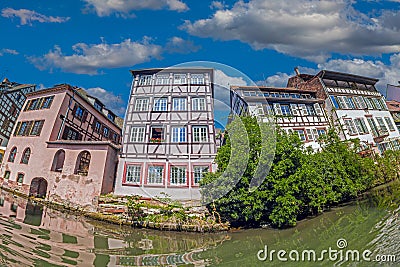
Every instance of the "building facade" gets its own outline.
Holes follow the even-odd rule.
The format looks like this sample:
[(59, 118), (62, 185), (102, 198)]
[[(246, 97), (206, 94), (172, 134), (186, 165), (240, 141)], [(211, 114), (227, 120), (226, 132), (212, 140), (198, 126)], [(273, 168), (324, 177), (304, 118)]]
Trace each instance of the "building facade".
[(1, 180), (2, 185), (19, 191), (24, 194), (45, 198), (52, 201), (72, 203), (70, 205), (92, 206), (99, 195), (112, 192), (120, 142), (120, 128), (101, 111), (96, 108), (73, 87), (63, 84), (55, 87), (34, 92), (27, 94), (27, 100), (19, 117), (6, 151), (1, 170)]
[(299, 73), (288, 80), (288, 87), (294, 87), (300, 89), (310, 89), (317, 90), (319, 96), (325, 100), (324, 104), (330, 118), (339, 131), (342, 140), (358, 138), (366, 151), (371, 150), (381, 153), (388, 149), (400, 149), (400, 138), (399, 131), (395, 126), (393, 119), (389, 111), (384, 98), (375, 86), (378, 80), (371, 78), (350, 74), (324, 70), (315, 75), (301, 74)]
[[(16, 121), (19, 114), (25, 102), (26, 98), (26, 94), (35, 91), (35, 85), (25, 84), (19, 84), (14, 82), (10, 82), (6, 77), (0, 84), (0, 151), (3, 150), (4, 151), (10, 137)], [(1, 156), (0, 157), (0, 164), (1, 162)]]
[(139, 195), (145, 197), (161, 196), (165, 193), (174, 199), (185, 200), (200, 200), (199, 183), (204, 173), (213, 170), (213, 163), (216, 153), (216, 145), (213, 106), (213, 69), (198, 68), (173, 68), (171, 69), (151, 69), (132, 71), (133, 80), (130, 98), (125, 118), (122, 139), (122, 151), (119, 161), (115, 194), (120, 195)]
[(275, 119), (275, 124), (288, 133), (295, 132), (304, 143), (314, 149), (319, 149), (318, 137), (326, 132), (329, 127), (329, 122), (322, 106), (324, 100), (318, 97), (317, 90), (313, 89), (281, 88), (262, 86), (258, 87), (252, 86), (231, 86), (231, 108), (234, 113), (239, 115), (248, 114), (257, 116), (272, 115)]

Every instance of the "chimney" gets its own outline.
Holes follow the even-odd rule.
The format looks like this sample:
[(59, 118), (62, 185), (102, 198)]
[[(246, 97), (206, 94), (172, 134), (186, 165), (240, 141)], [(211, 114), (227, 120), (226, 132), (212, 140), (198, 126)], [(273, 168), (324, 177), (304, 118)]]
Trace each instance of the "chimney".
[(294, 70), (297, 76), (300, 76), (300, 72), (297, 66), (296, 68), (295, 66)]

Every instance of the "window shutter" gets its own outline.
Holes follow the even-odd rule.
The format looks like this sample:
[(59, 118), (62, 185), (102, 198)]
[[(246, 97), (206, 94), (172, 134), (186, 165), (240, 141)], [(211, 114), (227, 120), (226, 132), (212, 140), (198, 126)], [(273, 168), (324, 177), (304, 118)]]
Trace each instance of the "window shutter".
[(274, 103), (273, 105), (274, 107), (275, 115), (282, 115), (282, 111), (279, 103)]

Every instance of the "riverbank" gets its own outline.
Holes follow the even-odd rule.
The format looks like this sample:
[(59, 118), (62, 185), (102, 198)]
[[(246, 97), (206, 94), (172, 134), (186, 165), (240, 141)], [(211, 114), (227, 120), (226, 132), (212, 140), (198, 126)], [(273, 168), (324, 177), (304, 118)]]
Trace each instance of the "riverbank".
[(9, 188), (4, 187), (0, 187), (3, 190), (19, 197), (27, 199), (55, 210), (85, 217), (91, 219), (118, 225), (130, 226), (136, 228), (141, 228), (168, 231), (177, 231), (207, 233), (228, 231), (230, 227), (229, 223), (221, 222), (219, 216), (214, 213), (209, 213), (207, 209), (203, 207), (197, 207), (187, 208), (157, 201), (124, 198), (108, 196), (100, 197), (98, 211), (88, 211), (82, 208), (39, 198), (31, 197)]

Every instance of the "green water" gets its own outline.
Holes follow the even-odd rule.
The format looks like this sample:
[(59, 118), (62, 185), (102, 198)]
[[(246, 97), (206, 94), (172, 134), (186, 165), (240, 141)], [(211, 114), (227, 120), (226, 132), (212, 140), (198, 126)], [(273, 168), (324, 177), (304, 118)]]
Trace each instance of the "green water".
[[(4, 192), (0, 192), (0, 266), (174, 266), (335, 266), (400, 266), (400, 245), (399, 190), (397, 189), (382, 193), (377, 196), (373, 195), (366, 200), (335, 209), (320, 216), (300, 222), (297, 227), (285, 230), (263, 229), (242, 230), (215, 234), (179, 233), (142, 230), (99, 223), (38, 206)], [(346, 256), (346, 251), (358, 251), (360, 256), (359, 261), (350, 255), (347, 261), (344, 255), (341, 259), (339, 254), (330, 259), (328, 255), (319, 253), (330, 248), (340, 251)], [(279, 260), (276, 253), (262, 261), (258, 259), (257, 253), (266, 246), (269, 254), (270, 250), (283, 250), (287, 253)], [(301, 256), (305, 250), (315, 251), (316, 259), (308, 258), (306, 253), (303, 260)], [(340, 238), (345, 240), (348, 245), (339, 250), (337, 242)], [(363, 259), (361, 254), (366, 250), (370, 250), (372, 254)], [(295, 252), (290, 259), (288, 254), (293, 250), (300, 253), (297, 261)], [(385, 262), (372, 261), (378, 258)], [(261, 251), (260, 257), (266, 255)], [(287, 261), (282, 261), (286, 257)]]

